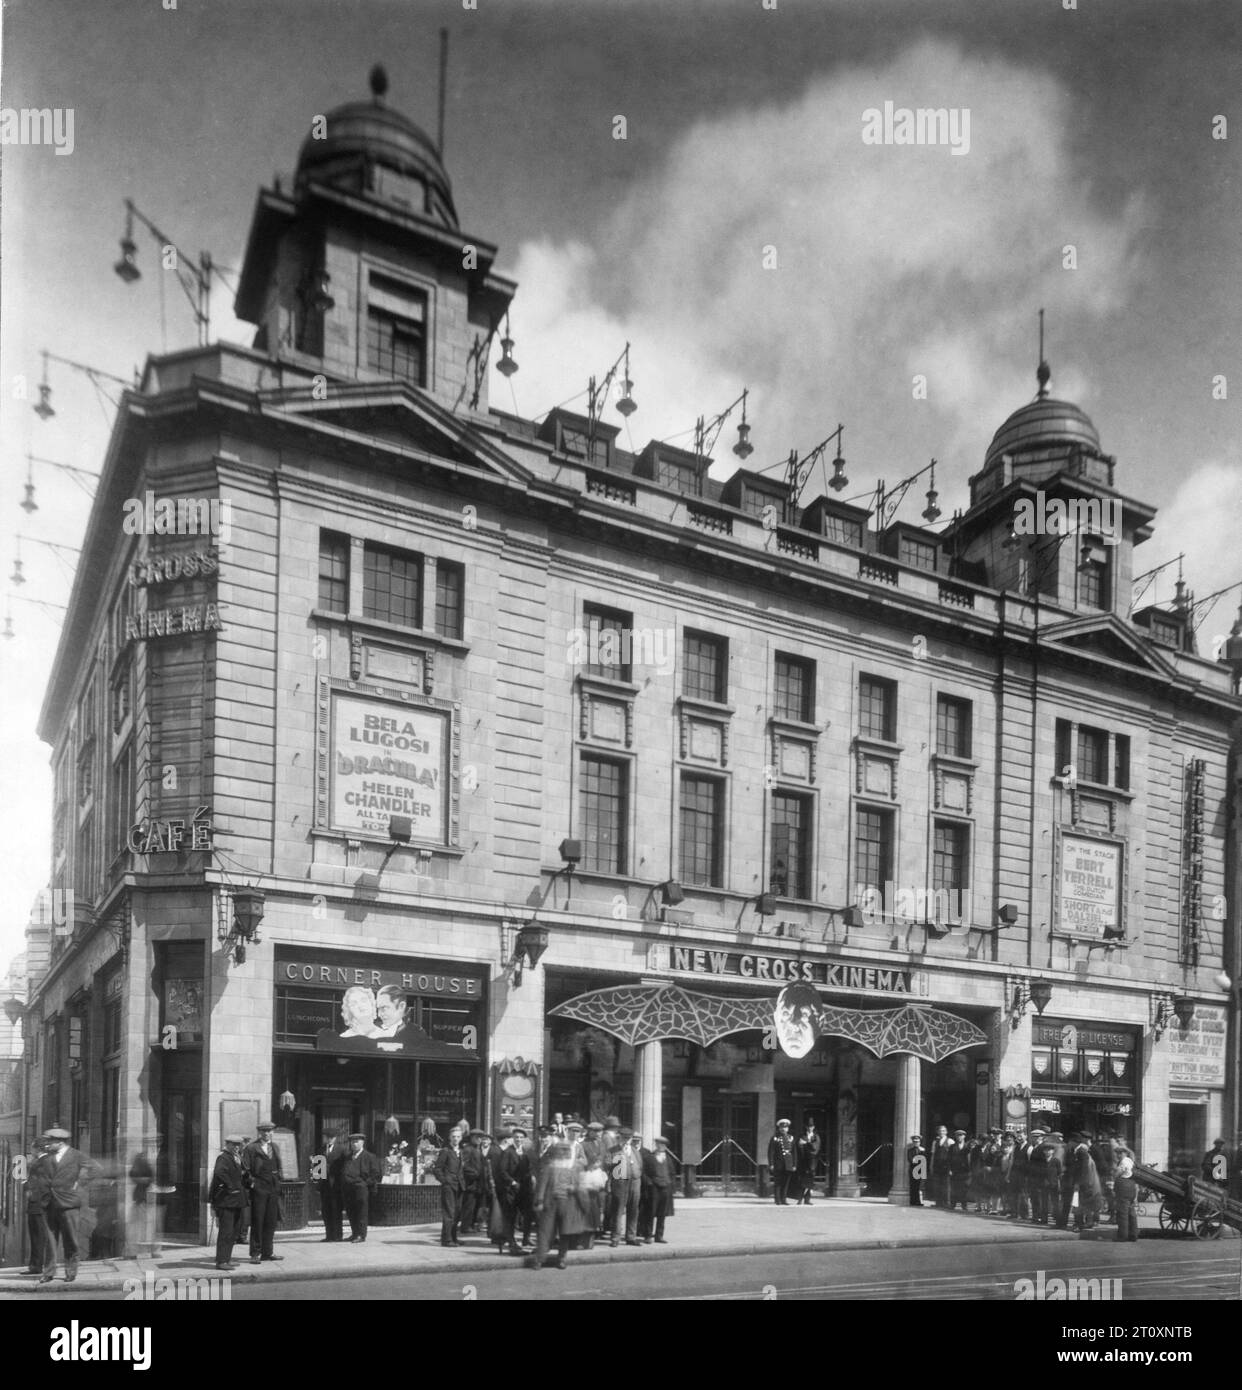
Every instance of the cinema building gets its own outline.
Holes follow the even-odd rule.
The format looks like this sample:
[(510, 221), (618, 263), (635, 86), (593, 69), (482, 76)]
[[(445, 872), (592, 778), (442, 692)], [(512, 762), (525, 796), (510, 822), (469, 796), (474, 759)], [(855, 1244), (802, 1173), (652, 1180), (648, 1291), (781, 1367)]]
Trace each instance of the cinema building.
[[(1196, 651), (1189, 603), (1128, 613), (1135, 552), (1154, 524), (1082, 410), (1040, 391), (997, 429), (970, 484), (970, 508), (938, 531), (823, 496), (793, 498), (783, 479), (743, 467), (721, 482), (706, 449), (622, 448), (612, 406), (529, 421), (488, 405), (491, 354), (517, 286), (494, 270), (496, 247), (462, 229), (437, 149), (379, 93), (329, 114), (325, 139), (305, 142), (292, 183), (259, 193), (235, 307), (256, 338), (155, 357), (120, 404), (41, 721), (56, 772), (52, 891), (72, 905), (28, 1004), (33, 1124), (69, 1123), (80, 1147), (123, 1158), (162, 1135), (182, 1229), (205, 1230), (204, 1179), (224, 1132), (277, 1121), (289, 1176), (304, 1180), (324, 1126), (360, 1128), (381, 1155), (424, 1120), (496, 1124), (574, 1110), (666, 1133), (701, 1185), (754, 1189), (777, 1115), (820, 1124), (827, 1180), (838, 1194), (904, 1192), (900, 1147), (914, 1130), (1046, 1122), (1120, 1130), (1152, 1161), (1201, 1148), (1223, 1121), (1225, 1010), (1213, 977), (1236, 947), (1236, 896), (1226, 895), (1226, 814), (1242, 637), (1211, 660)], [(220, 534), (127, 533), (125, 503), (154, 496), (222, 503)], [(1114, 532), (1010, 537), (1018, 501), (1109, 503)]]

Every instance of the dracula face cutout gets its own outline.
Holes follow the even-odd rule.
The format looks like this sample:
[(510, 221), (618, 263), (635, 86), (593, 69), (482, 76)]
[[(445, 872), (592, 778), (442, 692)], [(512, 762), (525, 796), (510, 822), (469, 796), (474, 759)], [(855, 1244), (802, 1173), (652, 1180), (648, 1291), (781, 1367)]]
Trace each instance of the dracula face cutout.
[(808, 1054), (814, 1046), (818, 1033), (819, 996), (813, 988), (803, 983), (784, 987), (777, 998), (774, 1020), (777, 1037), (782, 1050), (788, 1056), (798, 1059)]

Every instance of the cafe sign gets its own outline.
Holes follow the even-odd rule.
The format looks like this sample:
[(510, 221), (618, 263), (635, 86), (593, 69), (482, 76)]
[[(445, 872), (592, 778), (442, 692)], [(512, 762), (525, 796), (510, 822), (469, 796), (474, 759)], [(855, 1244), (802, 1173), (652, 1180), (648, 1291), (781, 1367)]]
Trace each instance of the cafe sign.
[(648, 949), (647, 969), (657, 971), (784, 984), (803, 983), (844, 991), (906, 996), (917, 993), (915, 973), (908, 970), (876, 967), (823, 959), (800, 959), (760, 954), (654, 943)]
[(199, 806), (191, 819), (180, 818), (150, 819), (130, 825), (127, 838), (127, 848), (135, 854), (174, 853), (190, 851), (212, 851), (213, 827), (208, 806)]

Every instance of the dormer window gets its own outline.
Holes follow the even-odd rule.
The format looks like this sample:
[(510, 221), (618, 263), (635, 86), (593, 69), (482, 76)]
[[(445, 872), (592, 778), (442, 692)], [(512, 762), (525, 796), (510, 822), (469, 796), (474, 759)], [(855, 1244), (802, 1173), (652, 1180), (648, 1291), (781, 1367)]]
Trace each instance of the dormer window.
[(426, 336), (427, 298), (425, 294), (401, 282), (372, 273), (368, 288), (366, 346), (366, 365), (371, 370), (421, 387), (426, 385)]

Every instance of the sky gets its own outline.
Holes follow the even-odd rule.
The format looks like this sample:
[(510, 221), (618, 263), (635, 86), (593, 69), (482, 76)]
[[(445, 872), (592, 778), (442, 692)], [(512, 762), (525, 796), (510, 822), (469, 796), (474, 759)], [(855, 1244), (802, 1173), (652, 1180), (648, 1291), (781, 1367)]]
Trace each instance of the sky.
[[(688, 442), (696, 417), (716, 415), (747, 388), (754, 467), (774, 467), (843, 426), (850, 499), (937, 462), (937, 485), (947, 521), (1005, 416), (1034, 396), (1038, 310), (1044, 307), (1052, 392), (1091, 414), (1124, 493), (1159, 508), (1153, 536), (1134, 557), (1139, 572), (1186, 552), (1185, 580), (1199, 596), (1242, 581), (1242, 335), (1241, 4), (1228, 0), (392, 0), (8, 0), (0, 13), (0, 114), (38, 107), (73, 113), (73, 149), (6, 143), (0, 164), (0, 571), (15, 637), (0, 641), (0, 966), (21, 948), (25, 915), (48, 874), (51, 806), (48, 752), (34, 730), (59, 631), (62, 606), (89, 511), (89, 485), (43, 462), (32, 465), (39, 511), (21, 511), (28, 454), (97, 472), (114, 417), (117, 386), (52, 362), (53, 419), (34, 415), (43, 349), (127, 380), (149, 355), (194, 345), (192, 314), (148, 233), (136, 232), (143, 278), (129, 287), (113, 274), (127, 196), (183, 251), (239, 267), (258, 188), (291, 171), (314, 116), (366, 95), (371, 64), (387, 64), (390, 103), (435, 134), (439, 29), (450, 31), (444, 154), (464, 232), (500, 245), (497, 268), (520, 282), (510, 317), (518, 375), (492, 378), (492, 403), (532, 418), (561, 403), (582, 403), (590, 373), (602, 377), (628, 340), (637, 411), (621, 438), (638, 449), (651, 437)], [(868, 110), (954, 111), (959, 147), (864, 142)], [(249, 345), (254, 329), (232, 318), (232, 292), (216, 284), (211, 336)], [(1201, 648), (1230, 629), (1239, 590), (1203, 615)], [(9, 582), (19, 532), (25, 586)], [(726, 431), (716, 452), (720, 477), (733, 461)], [(1146, 597), (1172, 598), (1173, 566)], [(920, 498), (912, 494), (899, 515), (917, 521)]]

